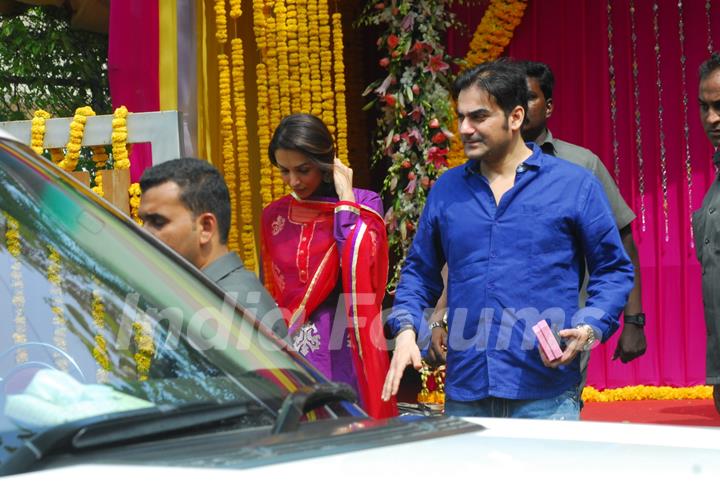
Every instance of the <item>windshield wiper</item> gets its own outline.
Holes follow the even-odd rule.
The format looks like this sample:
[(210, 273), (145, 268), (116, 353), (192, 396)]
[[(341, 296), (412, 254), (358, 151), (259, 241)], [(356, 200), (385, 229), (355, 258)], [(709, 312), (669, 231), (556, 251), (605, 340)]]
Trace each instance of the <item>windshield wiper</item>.
[(272, 433), (276, 434), (298, 430), (301, 417), (308, 412), (319, 407), (324, 406), (332, 402), (345, 401), (353, 403), (357, 403), (357, 396), (353, 388), (347, 384), (338, 382), (327, 382), (329, 383), (316, 384), (302, 387), (290, 394), (285, 398), (277, 416)]
[(85, 449), (140, 439), (153, 436), (213, 425), (234, 419), (250, 416), (262, 416), (268, 414), (268, 410), (247, 402), (218, 404), (213, 402), (200, 402), (177, 406), (160, 406), (128, 412), (100, 416), (71, 422), (56, 426), (37, 434), (27, 441), (0, 468), (0, 475), (14, 474), (26, 471), (39, 461), (51, 454), (74, 449)]

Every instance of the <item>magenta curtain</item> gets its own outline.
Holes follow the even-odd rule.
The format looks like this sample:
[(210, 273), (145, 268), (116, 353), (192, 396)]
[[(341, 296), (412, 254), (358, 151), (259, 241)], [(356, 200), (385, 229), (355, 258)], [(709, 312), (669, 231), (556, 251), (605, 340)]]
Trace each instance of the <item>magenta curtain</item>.
[[(638, 216), (632, 227), (640, 255), (644, 309), (647, 314), (648, 351), (643, 357), (626, 365), (611, 359), (619, 335), (593, 352), (589, 370), (589, 384), (598, 388), (608, 388), (639, 384), (681, 386), (703, 384), (705, 379), (705, 331), (701, 290), (701, 274), (691, 238), (690, 213), (699, 207), (714, 175), (711, 159), (712, 150), (700, 124), (697, 101), (699, 64), (709, 56), (709, 46), (719, 49), (720, 1), (635, 0), (635, 56), (633, 48), (630, 0), (610, 0), (610, 16), (607, 0), (530, 0), (523, 20), (506, 52), (508, 56), (542, 61), (550, 65), (556, 77), (554, 96), (555, 111), (549, 123), (554, 136), (587, 147), (600, 156), (612, 175), (618, 167), (618, 184), (624, 197)], [(482, 17), (487, 1), (477, 6), (455, 8), (472, 33)], [(614, 57), (616, 121), (611, 116), (609, 25), (612, 29), (612, 50)], [(469, 37), (454, 32), (448, 42), (451, 54), (462, 56), (466, 53)], [(663, 195), (662, 144), (665, 148), (667, 194)], [(653, 4), (657, 4), (657, 51), (655, 38)], [(690, 157), (691, 183), (687, 179), (686, 150)], [(667, 240), (663, 204), (667, 201)], [(617, 157), (613, 147), (613, 126), (617, 143)], [(685, 67), (681, 61), (681, 42), (686, 58)], [(681, 15), (684, 27), (684, 43), (680, 35)], [(637, 60), (637, 75), (633, 75), (633, 58)], [(639, 115), (640, 129), (636, 127), (635, 115)], [(687, 102), (687, 117), (684, 113), (684, 98)], [(683, 71), (686, 76), (685, 89), (682, 80)], [(660, 60), (659, 76), (655, 63)]]
[[(146, 112), (159, 110), (159, 79), (158, 75), (159, 49), (159, 21), (157, 0), (125, 0), (110, 2), (110, 14), (108, 63), (109, 81), (113, 108), (124, 104), (130, 112)], [(145, 168), (152, 165), (150, 144), (137, 144), (132, 147), (131, 156), (131, 181), (137, 181)]]

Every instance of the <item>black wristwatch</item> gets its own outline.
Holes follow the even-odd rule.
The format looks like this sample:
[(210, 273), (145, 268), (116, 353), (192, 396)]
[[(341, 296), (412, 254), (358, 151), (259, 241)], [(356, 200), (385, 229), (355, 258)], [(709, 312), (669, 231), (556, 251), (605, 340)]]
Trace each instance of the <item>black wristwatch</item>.
[(644, 327), (646, 322), (646, 317), (644, 313), (639, 313), (635, 315), (624, 315), (624, 322), (628, 324), (638, 325), (636, 326)]

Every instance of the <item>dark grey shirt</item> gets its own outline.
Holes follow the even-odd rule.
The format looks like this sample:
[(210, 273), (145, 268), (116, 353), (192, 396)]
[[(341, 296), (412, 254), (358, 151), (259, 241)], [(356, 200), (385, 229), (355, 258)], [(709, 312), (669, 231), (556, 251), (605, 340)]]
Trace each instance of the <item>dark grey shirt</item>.
[(711, 384), (720, 384), (720, 177), (716, 177), (705, 197), (701, 208), (692, 214), (692, 223), (697, 256), (702, 268), (702, 284), (704, 311), (707, 333), (706, 364), (706, 383)]
[(264, 325), (272, 330), (279, 338), (285, 338), (287, 334), (287, 328), (281, 312), (275, 302), (255, 274), (245, 269), (242, 261), (236, 253), (231, 252), (216, 260), (203, 269), (204, 273), (229, 295), (241, 305), (251, 310)]
[(551, 133), (548, 129), (546, 138), (540, 147), (546, 153), (589, 169), (598, 179), (601, 183), (612, 210), (618, 229), (621, 229), (629, 225), (636, 217), (634, 213), (623, 199), (615, 182), (598, 156), (588, 149), (557, 139), (553, 138)]

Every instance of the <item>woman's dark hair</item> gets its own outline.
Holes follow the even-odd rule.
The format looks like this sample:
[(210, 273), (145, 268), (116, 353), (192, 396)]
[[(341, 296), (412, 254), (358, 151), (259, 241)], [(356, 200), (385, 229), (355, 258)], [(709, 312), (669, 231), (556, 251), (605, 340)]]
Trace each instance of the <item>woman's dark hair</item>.
[(336, 197), (333, 178), (335, 152), (333, 138), (324, 122), (314, 115), (304, 113), (290, 114), (283, 118), (275, 130), (268, 148), (269, 159), (273, 165), (278, 166), (275, 152), (280, 149), (300, 152), (319, 168), (323, 176), (323, 182), (316, 194), (326, 196)]
[(300, 113), (289, 115), (283, 118), (275, 130), (268, 149), (269, 158), (273, 165), (277, 166), (275, 152), (280, 149), (289, 150), (299, 152), (318, 164), (319, 168), (324, 172), (332, 172), (335, 158), (335, 153), (333, 139), (326, 125), (315, 115)]

